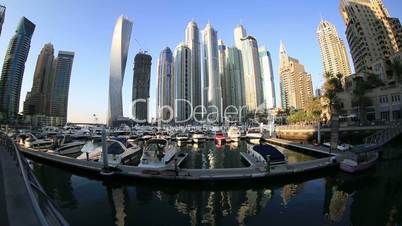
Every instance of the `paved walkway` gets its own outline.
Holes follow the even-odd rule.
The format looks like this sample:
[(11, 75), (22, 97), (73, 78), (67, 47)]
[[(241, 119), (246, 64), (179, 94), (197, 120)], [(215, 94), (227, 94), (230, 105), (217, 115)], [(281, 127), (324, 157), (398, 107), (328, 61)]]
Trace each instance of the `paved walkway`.
[(26, 186), (15, 158), (4, 148), (6, 147), (0, 145), (0, 193), (0, 225), (25, 226), (40, 225), (35, 214), (32, 204), (26, 189)]

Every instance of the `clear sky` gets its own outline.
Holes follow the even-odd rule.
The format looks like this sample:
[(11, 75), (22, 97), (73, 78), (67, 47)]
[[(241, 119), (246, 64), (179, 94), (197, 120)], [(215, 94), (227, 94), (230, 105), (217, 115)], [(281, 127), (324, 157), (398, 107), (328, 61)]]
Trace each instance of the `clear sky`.
[[(345, 28), (339, 12), (339, 0), (249, 0), (245, 1), (231, 0), (158, 0), (118, 0), (114, 1), (94, 0), (2, 0), (7, 8), (5, 21), (0, 39), (0, 62), (2, 66), (9, 41), (13, 34), (20, 19), (23, 15), (36, 24), (23, 80), (20, 109), (27, 93), (31, 89), (34, 70), (38, 54), (45, 43), (53, 43), (56, 55), (58, 50), (75, 51), (75, 56), (70, 87), (68, 114), (68, 121), (79, 122), (93, 122), (92, 114), (96, 114), (101, 122), (105, 121), (108, 103), (109, 59), (113, 29), (118, 16), (124, 15), (130, 18), (134, 23), (123, 89), (123, 104), (125, 115), (128, 117), (131, 104), (134, 55), (141, 49), (147, 50), (153, 56), (151, 75), (151, 112), (155, 113), (156, 77), (156, 64), (160, 51), (168, 45), (172, 50), (184, 39), (185, 25), (192, 19), (196, 20), (201, 31), (209, 20), (218, 32), (218, 38), (224, 40), (226, 45), (233, 46), (233, 28), (241, 22), (245, 26), (247, 33), (256, 37), (260, 46), (266, 46), (271, 52), (273, 59), (277, 100), (279, 98), (278, 55), (280, 39), (284, 42), (290, 56), (297, 58), (305, 67), (306, 71), (312, 74), (314, 89), (322, 84), (322, 66), (315, 32), (321, 17), (335, 24), (340, 35), (346, 41), (344, 34)], [(392, 16), (402, 18), (402, 0), (384, 0), (385, 4)]]

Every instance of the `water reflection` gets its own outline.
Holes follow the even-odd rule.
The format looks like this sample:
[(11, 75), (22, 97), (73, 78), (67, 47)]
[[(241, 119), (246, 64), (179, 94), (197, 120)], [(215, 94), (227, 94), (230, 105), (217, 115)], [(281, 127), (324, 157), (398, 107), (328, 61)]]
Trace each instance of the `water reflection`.
[[(269, 181), (263, 182), (239, 182), (228, 184), (212, 184), (207, 186), (198, 184), (178, 185), (173, 182), (165, 183), (109, 182), (101, 182), (78, 176), (72, 176), (69, 172), (52, 167), (34, 163), (34, 169), (42, 185), (59, 206), (69, 222), (73, 225), (109, 225), (264, 225), (294, 224), (307, 225), (400, 225), (402, 221), (402, 158), (388, 158), (379, 162), (375, 169), (359, 175), (352, 175), (340, 173), (328, 174), (324, 177), (314, 179), (302, 178), (297, 182), (287, 182), (276, 184)], [(222, 151), (217, 151), (208, 144), (204, 144), (201, 150), (193, 154), (192, 164), (206, 164), (202, 167), (222, 167), (222, 159), (230, 159), (229, 155), (234, 153), (227, 144)], [(390, 153), (386, 156), (399, 156), (399, 153)], [(402, 145), (400, 141), (390, 145)], [(183, 148), (195, 148), (192, 146), (183, 146)], [(224, 164), (229, 164), (227, 160), (223, 160)], [(396, 152), (402, 152), (399, 148)]]

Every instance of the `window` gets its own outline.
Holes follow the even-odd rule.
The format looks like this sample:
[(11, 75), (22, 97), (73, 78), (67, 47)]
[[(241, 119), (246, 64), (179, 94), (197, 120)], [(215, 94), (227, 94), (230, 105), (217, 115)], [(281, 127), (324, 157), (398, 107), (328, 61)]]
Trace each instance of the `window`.
[(400, 102), (400, 95), (398, 94), (394, 94), (391, 96), (391, 100), (393, 103)]
[(380, 96), (380, 102), (381, 104), (388, 103), (388, 96), (386, 95), (382, 95), (384, 96)]
[(396, 111), (392, 111), (392, 119), (395, 120), (400, 120), (402, 118), (401, 115), (401, 111), (399, 110), (394, 110)]
[(380, 116), (381, 120), (389, 121), (390, 117), (389, 111), (385, 112), (381, 112)]

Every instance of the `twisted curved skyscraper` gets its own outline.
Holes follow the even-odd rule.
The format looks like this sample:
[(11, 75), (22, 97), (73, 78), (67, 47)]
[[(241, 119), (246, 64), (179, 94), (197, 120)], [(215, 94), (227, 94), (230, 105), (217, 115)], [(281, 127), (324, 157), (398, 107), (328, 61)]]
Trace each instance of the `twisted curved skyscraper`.
[(123, 117), (122, 96), (122, 88), (129, 46), (133, 23), (124, 16), (120, 16), (117, 21), (115, 27), (113, 35), (110, 59), (110, 69), (109, 92), (109, 104), (108, 111), (107, 124), (109, 127), (116, 126), (118, 119)]

